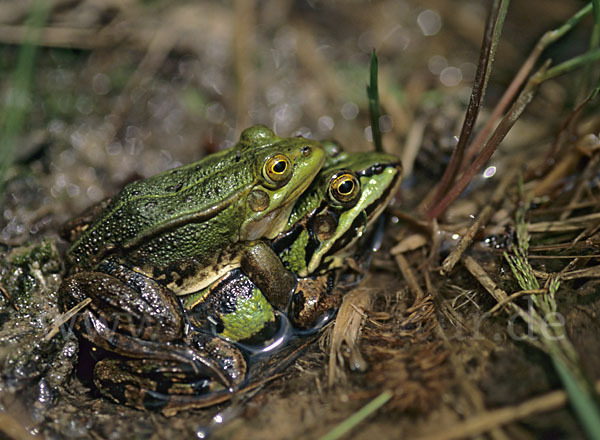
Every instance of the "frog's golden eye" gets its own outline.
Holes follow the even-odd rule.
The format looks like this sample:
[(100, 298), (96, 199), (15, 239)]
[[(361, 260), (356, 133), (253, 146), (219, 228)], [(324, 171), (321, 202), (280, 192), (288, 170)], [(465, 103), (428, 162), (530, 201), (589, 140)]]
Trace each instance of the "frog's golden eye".
[(264, 166), (263, 173), (264, 176), (267, 181), (278, 186), (282, 185), (288, 182), (292, 174), (292, 164), (288, 157), (282, 154), (276, 154), (268, 159)]
[(360, 194), (360, 183), (357, 177), (353, 174), (347, 171), (344, 171), (333, 176), (330, 181), (329, 190), (329, 195), (332, 201), (339, 203), (345, 206), (353, 205), (357, 201)]

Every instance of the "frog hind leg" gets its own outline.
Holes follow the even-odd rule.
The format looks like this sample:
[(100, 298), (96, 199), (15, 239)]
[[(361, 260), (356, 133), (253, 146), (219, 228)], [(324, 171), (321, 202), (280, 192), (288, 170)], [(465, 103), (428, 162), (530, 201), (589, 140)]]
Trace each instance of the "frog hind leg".
[(161, 410), (165, 415), (172, 415), (181, 410), (191, 408), (201, 408), (228, 400), (246, 380), (247, 372), (247, 362), (241, 351), (234, 345), (222, 339), (199, 332), (192, 332), (186, 336), (186, 343), (207, 358), (211, 359), (231, 382), (229, 387), (224, 387), (221, 380), (214, 381), (215, 377), (210, 374), (197, 374), (188, 364), (171, 361), (158, 361), (151, 359), (105, 359), (97, 363), (94, 370), (94, 383), (103, 394), (118, 402), (141, 409)]
[(87, 298), (92, 300), (85, 310), (104, 321), (108, 327), (117, 332), (145, 339), (166, 342), (181, 339), (183, 332), (183, 311), (177, 299), (170, 291), (150, 278), (119, 265), (114, 265), (100, 272), (79, 272), (65, 279), (59, 289), (59, 300), (64, 310), (68, 310)]
[(105, 359), (98, 362), (94, 369), (94, 383), (101, 393), (118, 403), (144, 410), (162, 411), (167, 415), (172, 415), (181, 410), (193, 408), (202, 408), (226, 401), (232, 397), (233, 393), (232, 389), (225, 388), (216, 383), (209, 377), (199, 377), (189, 370), (185, 365), (174, 362), (162, 362), (158, 364), (151, 360), (145, 359)]
[(92, 298), (91, 303), (76, 317), (75, 327), (83, 337), (93, 344), (113, 353), (127, 357), (171, 361), (189, 365), (198, 374), (213, 376), (226, 386), (231, 386), (232, 380), (225, 374), (218, 364), (197, 350), (182, 343), (183, 337), (183, 312), (179, 302), (169, 290), (152, 280), (144, 276), (119, 265), (102, 268), (108, 272), (79, 272), (67, 278), (59, 287), (59, 297), (63, 308), (67, 310), (87, 298)]
[(241, 261), (241, 269), (260, 290), (267, 299), (271, 305), (281, 310), (285, 310), (289, 302), (290, 297), (296, 285), (296, 278), (294, 274), (285, 268), (281, 260), (269, 245), (264, 242), (260, 241), (254, 243), (243, 250)]

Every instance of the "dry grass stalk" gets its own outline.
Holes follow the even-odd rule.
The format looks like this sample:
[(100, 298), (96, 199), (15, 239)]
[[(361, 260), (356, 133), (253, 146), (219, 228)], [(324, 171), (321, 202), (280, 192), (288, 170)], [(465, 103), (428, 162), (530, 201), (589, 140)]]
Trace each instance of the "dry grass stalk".
[[(585, 278), (600, 278), (600, 266), (595, 266), (587, 268), (571, 271), (559, 274), (559, 278), (564, 281)], [(555, 276), (555, 274), (552, 274), (538, 270), (534, 270), (533, 272), (536, 277), (542, 279), (548, 279)]]
[(415, 250), (429, 244), (430, 241), (426, 235), (421, 233), (416, 233), (405, 237), (398, 242), (390, 251), (391, 255), (396, 255), (404, 253)]
[(426, 124), (425, 119), (421, 118), (414, 121), (409, 130), (407, 136), (403, 149), (401, 160), (403, 167), (403, 174), (405, 179), (412, 174), (414, 163), (422, 146), (423, 135), (425, 130)]
[(419, 285), (416, 277), (407, 260), (402, 254), (395, 255), (395, 258), (397, 263), (402, 273), (402, 274), (410, 289), (416, 302), (425, 296), (424, 292)]
[[(437, 430), (426, 436), (418, 437), (418, 440), (448, 440), (478, 436), (483, 434), (494, 428), (540, 413), (555, 410), (565, 406), (568, 397), (565, 391), (559, 390), (531, 399), (520, 404), (477, 414), (460, 423)], [(600, 393), (600, 380), (596, 384), (596, 391)]]
[(60, 327), (67, 322), (80, 311), (93, 301), (91, 298), (86, 298), (69, 310), (58, 317), (53, 324), (51, 329), (44, 338), (44, 341), (48, 341), (52, 339), (58, 332)]
[(465, 267), (479, 282), (490, 295), (499, 303), (506, 304), (505, 310), (508, 311), (508, 305), (511, 303), (508, 301), (509, 295), (504, 290), (500, 289), (483, 268), (476, 260), (469, 256), (463, 256), (462, 261)]
[(594, 151), (580, 176), (577, 186), (573, 192), (573, 196), (569, 202), (566, 210), (561, 214), (560, 219), (564, 220), (570, 216), (575, 206), (577, 206), (582, 197), (584, 192), (589, 189), (594, 176), (598, 169), (598, 165), (600, 161), (600, 151), (599, 138), (595, 135), (589, 135), (582, 138), (582, 143), (585, 143), (585, 147), (592, 147)]
[(522, 296), (529, 295), (540, 294), (544, 294), (548, 292), (548, 289), (531, 289), (529, 290), (524, 290), (516, 292), (512, 294), (505, 299), (499, 302), (486, 313), (490, 315), (496, 313), (500, 308), (509, 303)]
[(337, 316), (331, 335), (330, 351), (329, 356), (328, 379), (329, 387), (339, 381), (345, 376), (344, 367), (345, 362), (344, 357), (344, 352), (348, 353), (350, 357), (350, 368), (360, 370), (364, 368), (365, 362), (358, 348), (358, 342), (360, 337), (361, 327), (366, 312), (371, 309), (374, 289), (362, 288), (357, 288), (344, 296), (343, 302), (339, 309)]
[(554, 232), (561, 232), (574, 231), (586, 228), (591, 225), (596, 226), (598, 221), (600, 221), (600, 213), (594, 213), (577, 217), (573, 217), (565, 220), (549, 221), (533, 223), (527, 223), (527, 231), (535, 233)]
[(447, 193), (449, 189), (454, 182), (460, 170), (468, 143), (474, 127), (486, 92), (488, 79), (491, 73), (492, 64), (503, 25), (508, 1), (504, 0), (494, 0), (491, 4), (481, 45), (480, 54), (471, 95), (457, 144), (451, 156), (450, 160), (438, 185), (430, 207), (427, 211), (427, 219), (438, 218), (446, 210), (437, 208), (439, 203)]

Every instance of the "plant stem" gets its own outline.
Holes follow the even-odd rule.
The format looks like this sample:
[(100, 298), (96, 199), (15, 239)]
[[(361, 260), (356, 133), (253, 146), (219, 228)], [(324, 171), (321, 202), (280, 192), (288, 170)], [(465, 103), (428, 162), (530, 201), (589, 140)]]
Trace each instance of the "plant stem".
[(336, 440), (342, 437), (372, 414), (389, 401), (392, 396), (392, 392), (387, 390), (386, 390), (362, 408), (343, 421), (325, 435), (320, 438), (320, 440)]
[(485, 32), (480, 51), (480, 56), (471, 96), (457, 145), (454, 150), (431, 203), (432, 207), (427, 213), (427, 219), (437, 218), (431, 213), (435, 212), (439, 215), (444, 212), (435, 209), (437, 204), (447, 192), (454, 181), (462, 163), (467, 144), (471, 136), (485, 93), (491, 70), (492, 64), (508, 7), (509, 0), (494, 0), (492, 4), (486, 25)]

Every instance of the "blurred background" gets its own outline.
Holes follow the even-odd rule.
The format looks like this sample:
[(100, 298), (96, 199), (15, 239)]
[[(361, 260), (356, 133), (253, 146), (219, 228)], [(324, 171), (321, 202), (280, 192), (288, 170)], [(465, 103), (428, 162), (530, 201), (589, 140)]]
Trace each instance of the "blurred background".
[[(376, 49), (380, 64), (380, 92), (383, 109), (381, 124), (386, 149), (402, 157), (408, 174), (404, 185), (415, 186), (412, 169), (428, 186), (440, 176), (459, 131), (474, 75), (488, 5), (479, 1), (316, 1), (266, 0), (219, 1), (59, 0), (38, 3), (49, 7), (39, 40), (40, 47), (31, 72), (31, 78), (25, 98), (26, 115), (17, 139), (5, 147), (4, 163), (14, 163), (7, 178), (13, 177), (21, 165), (31, 165), (36, 180), (20, 183), (40, 186), (36, 201), (19, 200), (17, 182), (10, 183), (1, 236), (6, 240), (45, 226), (19, 223), (15, 210), (30, 208), (29, 201), (49, 207), (61, 220), (114, 193), (125, 183), (196, 159), (235, 142), (241, 129), (258, 122), (274, 128), (279, 136), (301, 135), (318, 139), (335, 138), (349, 150), (367, 150), (372, 148), (365, 88), (371, 51)], [(581, 1), (516, 2), (511, 6), (499, 48), (485, 107), (489, 108), (498, 98), (541, 33), (560, 23), (582, 5)], [(22, 41), (27, 35), (27, 16), (36, 2), (26, 0), (0, 1), (0, 71), (4, 95), (8, 96)], [(555, 84), (544, 88), (528, 116), (545, 122), (560, 115), (564, 102), (572, 98), (569, 90)], [(552, 57), (565, 58), (580, 49), (590, 28), (581, 27), (553, 49)], [(540, 133), (526, 130), (521, 145)], [(402, 148), (410, 140), (412, 154)]]

